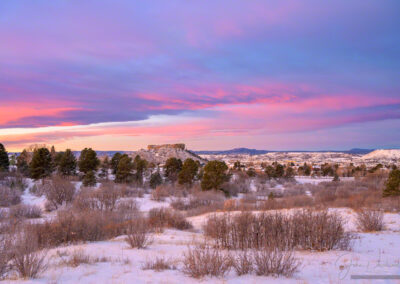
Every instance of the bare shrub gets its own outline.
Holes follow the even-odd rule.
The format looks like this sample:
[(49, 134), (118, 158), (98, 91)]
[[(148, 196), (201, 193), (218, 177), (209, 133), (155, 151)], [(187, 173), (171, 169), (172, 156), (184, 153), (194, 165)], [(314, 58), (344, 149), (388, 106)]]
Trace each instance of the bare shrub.
[(103, 183), (100, 187), (100, 188), (95, 191), (93, 195), (98, 201), (100, 206), (100, 210), (108, 211), (112, 211), (115, 209), (117, 201), (120, 198), (121, 194), (119, 187), (114, 185), (115, 184), (110, 182), (108, 183)]
[(29, 224), (26, 225), (25, 230), (28, 234), (37, 238), (40, 247), (51, 247), (83, 241), (98, 241), (108, 239), (125, 233), (127, 225), (124, 217), (117, 213), (111, 212), (85, 211), (81, 212), (63, 211), (58, 211), (56, 217), (43, 223)]
[(150, 233), (150, 228), (146, 219), (142, 218), (138, 218), (133, 220), (129, 223), (127, 230), (127, 236), (124, 240), (129, 244), (131, 248), (136, 248), (141, 249), (145, 248), (150, 244), (152, 243), (152, 239)]
[(272, 249), (267, 248), (257, 251), (253, 251), (253, 255), (254, 269), (257, 275), (262, 276), (276, 276), (274, 277), (283, 276), (290, 277), (296, 272), (300, 264), (300, 263), (294, 256), (293, 251), (282, 251), (278, 249)]
[(9, 187), (0, 185), (0, 207), (6, 207), (19, 204), (21, 202), (20, 193), (20, 192), (16, 190)]
[(165, 227), (170, 227), (175, 228), (180, 230), (184, 230), (192, 228), (192, 226), (185, 218), (181, 213), (172, 210), (168, 208), (154, 208), (149, 211), (148, 216), (149, 223), (151, 227), (155, 229), (157, 232), (161, 232)]
[(124, 219), (128, 220), (132, 219), (136, 217), (140, 214), (139, 211), (140, 206), (139, 205), (137, 201), (133, 199), (128, 199), (130, 200), (122, 200), (117, 203), (116, 210), (119, 213), (124, 216)]
[(42, 211), (39, 206), (23, 204), (20, 204), (10, 208), (10, 217), (17, 218), (29, 218), (27, 219), (40, 218), (42, 215)]
[(383, 218), (384, 216), (383, 212), (379, 210), (365, 209), (363, 209), (357, 212), (357, 218), (356, 223), (358, 228), (364, 232), (379, 231), (383, 230), (384, 226)]
[(60, 206), (66, 203), (72, 202), (76, 191), (75, 187), (69, 180), (64, 177), (58, 176), (54, 176), (53, 178), (45, 183), (43, 191), (49, 203), (56, 209)]
[(239, 276), (242, 275), (251, 273), (253, 270), (253, 260), (251, 254), (247, 251), (242, 251), (244, 252), (239, 252), (233, 259), (232, 265)]
[(143, 270), (153, 270), (158, 272), (166, 270), (175, 270), (177, 269), (173, 262), (169, 259), (167, 259), (160, 257), (161, 258), (158, 257), (154, 260), (150, 260), (146, 261), (142, 267)]
[(241, 249), (241, 250), (253, 248), (257, 249), (265, 247), (276, 248), (283, 250), (299, 248), (302, 249), (315, 250), (348, 249), (350, 246), (351, 234), (344, 232), (343, 221), (338, 214), (325, 211), (300, 210), (292, 212), (294, 214), (270, 213), (263, 213), (255, 215), (246, 211), (236, 215), (226, 213), (219, 216), (215, 214), (209, 217), (204, 227), (205, 235), (215, 240), (215, 246), (226, 249)]
[(162, 186), (158, 186), (157, 188), (152, 191), (151, 195), (151, 199), (155, 201), (160, 202), (165, 201), (166, 198), (169, 197), (169, 194), (166, 188), (167, 187)]
[(208, 275), (210, 276), (221, 277), (228, 273), (232, 265), (232, 259), (229, 254), (224, 254), (221, 250), (212, 248), (208, 246), (202, 247), (188, 248), (188, 251), (184, 253), (183, 266), (183, 272), (188, 275), (195, 278), (200, 278)]
[(10, 251), (9, 253), (10, 243), (11, 243), (9, 238), (7, 238), (7, 235), (0, 235), (0, 280), (4, 277), (7, 272), (9, 271), (10, 267), (9, 263), (10, 259)]
[(30, 236), (20, 233), (14, 241), (12, 245), (11, 254), (11, 263), (12, 269), (18, 273), (20, 277), (25, 278), (35, 278), (42, 272), (47, 269), (46, 256), (46, 252), (40, 251), (38, 244), (36, 240)]

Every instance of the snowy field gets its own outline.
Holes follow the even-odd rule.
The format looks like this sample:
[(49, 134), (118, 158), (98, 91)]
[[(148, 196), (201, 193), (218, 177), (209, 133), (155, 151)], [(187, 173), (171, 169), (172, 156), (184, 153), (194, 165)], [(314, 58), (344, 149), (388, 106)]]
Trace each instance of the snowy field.
[[(106, 241), (64, 246), (51, 249), (47, 252), (48, 260), (48, 269), (36, 279), (19, 279), (12, 276), (2, 283), (155, 283), (209, 283), (267, 283), (271, 281), (282, 283), (400, 283), (400, 280), (368, 280), (356, 281), (351, 279), (351, 275), (400, 275), (400, 214), (385, 213), (384, 218), (385, 227), (383, 231), (374, 233), (362, 233), (357, 230), (356, 222), (356, 214), (353, 210), (346, 208), (335, 208), (329, 210), (338, 212), (346, 222), (345, 229), (355, 234), (351, 251), (330, 251), (326, 252), (296, 251), (295, 256), (302, 262), (299, 270), (290, 278), (281, 277), (277, 278), (257, 276), (253, 273), (245, 276), (237, 276), (233, 269), (223, 278), (207, 277), (200, 280), (189, 277), (182, 272), (182, 258), (188, 247), (205, 242), (202, 227), (210, 214), (223, 214), (223, 212), (212, 213), (186, 218), (193, 225), (193, 229), (186, 231), (167, 229), (162, 233), (152, 235), (153, 241), (147, 249), (131, 249), (122, 236)], [(104, 258), (103, 261), (90, 264), (81, 264), (76, 267), (66, 265), (64, 256), (77, 251), (86, 254), (93, 258)], [(171, 200), (168, 197), (165, 201), (159, 202), (151, 200), (151, 194), (144, 194), (143, 198), (135, 198), (142, 212), (147, 212), (153, 208), (168, 207)], [(151, 270), (143, 270), (143, 265), (147, 262), (161, 257), (169, 260), (175, 265), (175, 269), (158, 272)], [(22, 196), (22, 203), (36, 205), (44, 209), (45, 197), (35, 197), (27, 188)], [(295, 177), (299, 183), (316, 183), (328, 180), (324, 178)], [(44, 219), (53, 217), (55, 212), (43, 214)], [(292, 210), (278, 210), (287, 214), (291, 214)], [(79, 190), (81, 184), (77, 182), (75, 187)], [(32, 187), (33, 183), (29, 181), (28, 188)], [(230, 212), (234, 214), (239, 212)]]
[[(183, 254), (189, 246), (203, 242), (202, 226), (209, 214), (187, 218), (195, 227), (189, 232), (168, 229), (160, 234), (153, 234), (153, 243), (145, 250), (131, 249), (125, 242), (123, 236), (107, 241), (74, 245), (52, 249), (48, 253), (50, 265), (48, 270), (37, 279), (6, 281), (10, 283), (147, 283), (198, 283), (199, 280), (186, 276), (181, 270), (182, 266), (181, 262)], [(349, 278), (354, 275), (400, 274), (400, 214), (385, 214), (384, 220), (386, 227), (384, 231), (377, 233), (358, 233), (355, 224), (355, 213), (349, 209), (331, 209), (339, 212), (347, 222), (346, 229), (355, 233), (356, 237), (351, 251), (338, 251), (320, 252), (300, 251), (296, 252), (296, 256), (302, 263), (298, 272), (291, 278), (260, 277), (255, 275), (237, 276), (233, 270), (223, 278), (213, 278), (207, 277), (201, 280), (205, 283), (266, 283), (273, 280), (283, 283), (355, 283)], [(91, 264), (83, 264), (74, 268), (66, 266), (63, 262), (61, 256), (67, 251), (71, 252), (79, 250), (93, 257), (107, 257), (107, 262)], [(146, 261), (155, 259), (157, 257), (163, 257), (172, 261), (176, 266), (176, 270), (166, 270), (162, 272), (156, 272), (152, 270), (143, 270), (142, 267)], [(360, 283), (379, 283), (365, 281)], [(396, 283), (382, 281), (381, 283)]]

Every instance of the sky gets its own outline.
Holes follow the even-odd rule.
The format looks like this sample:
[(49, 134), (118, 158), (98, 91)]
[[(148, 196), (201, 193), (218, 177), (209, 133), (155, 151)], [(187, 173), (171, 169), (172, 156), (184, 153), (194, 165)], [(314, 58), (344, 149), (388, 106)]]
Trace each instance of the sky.
[(338, 150), (354, 148), (400, 148), (400, 0), (339, 0), (331, 1), (309, 0), (273, 1), (225, 0), (114, 1), (2, 0), (0, 4), (0, 141), (10, 151), (18, 151), (35, 143), (55, 145), (57, 149), (93, 147), (98, 150), (136, 150), (151, 144), (184, 142), (192, 150), (215, 150), (242, 147), (272, 150)]

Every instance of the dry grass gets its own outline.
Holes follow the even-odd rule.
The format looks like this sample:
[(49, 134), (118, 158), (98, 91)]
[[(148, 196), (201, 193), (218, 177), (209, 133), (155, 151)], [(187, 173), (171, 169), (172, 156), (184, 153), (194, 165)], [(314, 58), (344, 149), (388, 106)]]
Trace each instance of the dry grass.
[(77, 249), (71, 252), (64, 251), (64, 252), (57, 251), (57, 254), (61, 260), (61, 264), (64, 265), (72, 267), (77, 267), (83, 264), (93, 264), (102, 262), (106, 262), (110, 261), (110, 259), (106, 257), (93, 257), (87, 254), (81, 249)]
[(21, 201), (21, 200), (20, 196), (21, 192), (15, 189), (2, 185), (0, 185), (0, 207), (6, 207), (19, 204)]
[(157, 259), (146, 261), (142, 267), (143, 270), (153, 270), (158, 272), (166, 270), (176, 270), (177, 268), (173, 261), (171, 259), (167, 259), (160, 257), (155, 258)]
[(233, 259), (233, 260), (232, 264), (238, 276), (248, 274), (252, 272), (254, 268), (253, 265), (253, 260), (252, 255), (248, 252), (250, 251), (244, 250), (246, 251), (238, 252), (237, 254)]

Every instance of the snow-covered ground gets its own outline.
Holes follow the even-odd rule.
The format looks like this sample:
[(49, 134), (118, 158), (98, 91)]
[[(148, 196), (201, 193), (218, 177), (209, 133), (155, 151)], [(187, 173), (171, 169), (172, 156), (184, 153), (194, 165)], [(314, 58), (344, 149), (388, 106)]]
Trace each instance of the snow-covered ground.
[[(313, 184), (318, 184), (322, 182), (331, 182), (333, 179), (333, 177), (320, 177), (302, 176), (296, 176), (295, 179), (298, 183), (303, 184), (308, 184), (306, 183)], [(340, 181), (354, 181), (354, 177), (340, 177)]]
[[(49, 269), (37, 279), (29, 280), (16, 280), (15, 282), (34, 283), (174, 283), (198, 283), (199, 280), (186, 276), (181, 270), (182, 266), (181, 261), (184, 253), (189, 246), (203, 241), (202, 227), (209, 214), (188, 218), (195, 228), (189, 232), (174, 230), (166, 230), (161, 234), (153, 235), (154, 241), (147, 249), (140, 250), (128, 248), (123, 236), (107, 241), (67, 246), (50, 250), (48, 255), (50, 260)], [(352, 251), (341, 251), (319, 252), (302, 251), (296, 252), (296, 256), (301, 260), (302, 264), (298, 272), (291, 278), (284, 278), (262, 277), (254, 275), (237, 276), (233, 270), (223, 278), (205, 278), (200, 282), (207, 283), (266, 283), (270, 281), (275, 281), (281, 283), (377, 283), (375, 282), (356, 282), (350, 279), (351, 275), (400, 275), (400, 214), (385, 214), (386, 231), (375, 233), (357, 233), (357, 237), (354, 242)], [(107, 262), (91, 264), (83, 264), (75, 268), (68, 267), (62, 263), (59, 254), (65, 251), (73, 251), (78, 249), (93, 257), (108, 257)], [(166, 270), (162, 272), (157, 272), (150, 270), (142, 270), (143, 264), (148, 260), (152, 260), (158, 257), (163, 257), (170, 260), (176, 264), (178, 270)], [(338, 211), (347, 221), (346, 230), (355, 231), (355, 214), (351, 209), (331, 209)], [(383, 281), (380, 283), (393, 283)]]

